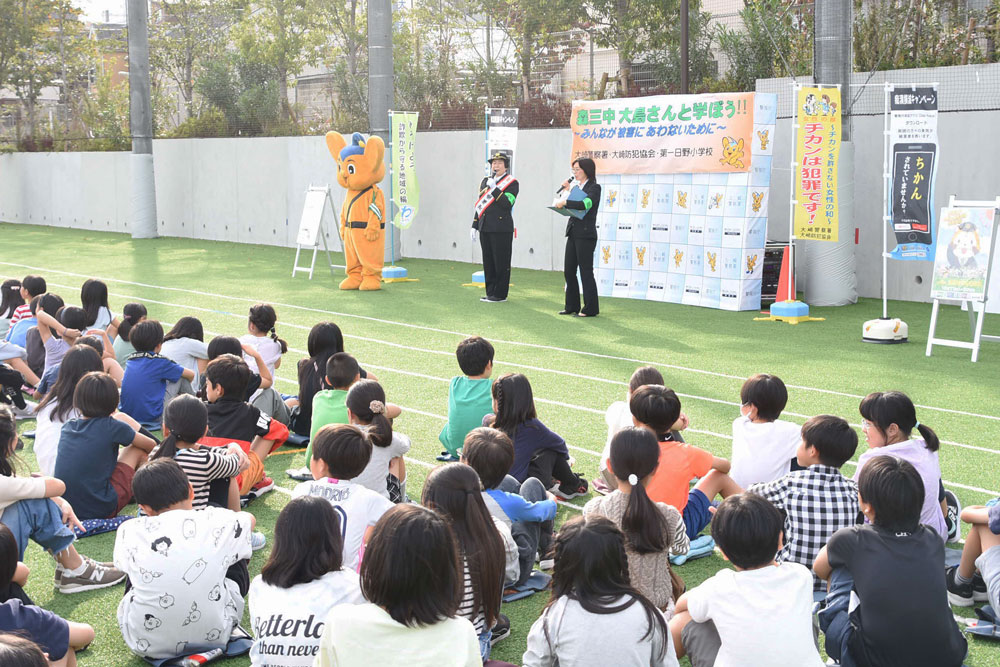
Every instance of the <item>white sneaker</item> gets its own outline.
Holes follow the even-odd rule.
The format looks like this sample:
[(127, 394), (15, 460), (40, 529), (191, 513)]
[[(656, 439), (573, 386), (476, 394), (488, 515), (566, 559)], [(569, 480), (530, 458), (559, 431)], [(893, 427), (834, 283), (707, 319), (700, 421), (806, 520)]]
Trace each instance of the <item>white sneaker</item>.
[(554, 569), (554, 558), (546, 558), (539, 561), (539, 569), (547, 571)]
[(14, 415), (17, 420), (34, 419), (36, 410), (38, 406), (38, 403), (31, 401), (26, 401), (26, 405), (23, 409), (16, 406), (11, 406)]
[(266, 536), (262, 532), (258, 531), (254, 531), (251, 535), (251, 545), (253, 551), (257, 551), (263, 548), (266, 544)]
[(311, 470), (307, 467), (303, 467), (298, 469), (286, 469), (287, 476), (292, 479), (298, 481), (310, 481), (314, 479)]

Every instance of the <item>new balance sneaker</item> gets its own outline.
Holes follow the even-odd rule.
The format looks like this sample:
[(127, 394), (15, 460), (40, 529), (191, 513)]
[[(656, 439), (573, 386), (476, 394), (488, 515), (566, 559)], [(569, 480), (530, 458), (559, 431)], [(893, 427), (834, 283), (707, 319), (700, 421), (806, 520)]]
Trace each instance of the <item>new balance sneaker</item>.
[(961, 607), (971, 607), (974, 603), (974, 590), (972, 581), (962, 584), (958, 583), (956, 578), (958, 567), (957, 565), (946, 568), (945, 572), (946, 580), (947, 593), (950, 604)]
[(491, 646), (508, 637), (511, 633), (509, 618), (505, 614), (500, 614), (497, 621), (492, 629), (490, 642)]
[(263, 548), (266, 544), (266, 536), (262, 532), (258, 531), (251, 532), (251, 545), (253, 551), (257, 551)]
[(568, 485), (562, 484), (552, 489), (552, 493), (563, 500), (568, 500), (588, 494), (589, 487), (587, 481), (583, 478), (577, 475), (577, 483)]
[(68, 594), (110, 587), (122, 582), (126, 577), (125, 573), (113, 567), (112, 563), (98, 563), (83, 555), (84, 569), (80, 574), (72, 575), (60, 565), (57, 565), (55, 572), (55, 586), (59, 592)]
[(944, 495), (947, 508), (946, 522), (947, 530), (947, 542), (952, 543), (958, 542), (961, 538), (961, 524), (960, 519), (961, 505), (956, 495), (951, 490), (945, 490)]

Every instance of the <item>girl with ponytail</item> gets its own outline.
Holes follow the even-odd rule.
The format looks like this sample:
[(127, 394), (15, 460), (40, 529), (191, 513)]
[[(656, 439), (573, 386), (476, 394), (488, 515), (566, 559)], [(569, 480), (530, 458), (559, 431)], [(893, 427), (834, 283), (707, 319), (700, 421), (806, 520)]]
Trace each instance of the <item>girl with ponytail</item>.
[(425, 481), (421, 503), (447, 519), (453, 530), (457, 541), (463, 576), (463, 592), (457, 615), (466, 618), (472, 623), (480, 640), (480, 651), (484, 662), (489, 658), (492, 630), (500, 618), (500, 606), (506, 567), (504, 542), (483, 500), (479, 476), (470, 466), (460, 463), (449, 463), (433, 469)]
[[(288, 351), (287, 342), (277, 336), (275, 327), (277, 318), (274, 308), (268, 304), (260, 303), (249, 308), (248, 325), (248, 333), (238, 338), (241, 345), (254, 347), (258, 354), (244, 353), (244, 358), (252, 373), (264, 376), (265, 372), (274, 378), (276, 369), (280, 367), (282, 355)], [(259, 389), (251, 395), (249, 402), (263, 412), (287, 426), (291, 418), (290, 410), (276, 390), (272, 387)], [(266, 368), (261, 369), (261, 360)]]
[[(689, 542), (681, 514), (676, 508), (659, 502), (655, 503), (647, 495), (645, 487), (658, 465), (660, 449), (655, 435), (646, 428), (630, 427), (615, 433), (611, 444), (610, 467), (618, 481), (618, 489), (606, 496), (594, 498), (584, 506), (583, 516), (600, 515), (609, 519), (619, 527), (624, 534), (631, 582), (642, 594), (670, 616), (676, 599), (684, 591), (676, 590), (669, 563), (670, 553), (683, 554), (688, 552)], [(676, 585), (681, 583), (678, 577)]]
[(407, 436), (393, 431), (391, 420), (400, 414), (398, 406), (387, 403), (384, 391), (380, 384), (373, 380), (359, 380), (350, 387), (345, 400), (349, 422), (362, 428), (366, 431), (373, 445), (371, 457), (363, 472), (352, 481), (372, 490), (395, 503), (402, 502), (405, 497), (405, 463), (403, 457), (410, 449), (411, 443)]
[(208, 416), (206, 404), (192, 395), (182, 394), (172, 399), (167, 405), (163, 414), (163, 441), (152, 454), (150, 460), (173, 458), (185, 472), (194, 490), (194, 509), (205, 508), (209, 503), (240, 512), (239, 487), (236, 480), (237, 475), (248, 467), (248, 458), (238, 444), (232, 442), (226, 447), (203, 447), (197, 443), (208, 431)]
[(142, 303), (128, 303), (123, 307), (121, 320), (117, 329), (117, 336), (112, 343), (116, 359), (122, 367), (126, 367), (128, 357), (136, 352), (129, 339), (130, 333), (134, 326), (147, 318), (147, 309)]
[[(866, 463), (876, 456), (891, 455), (910, 462), (920, 474), (924, 487), (924, 501), (919, 522), (935, 528), (944, 541), (949, 539), (949, 532), (953, 530), (957, 539), (959, 507), (955, 495), (945, 491), (942, 483), (938, 451), (941, 443), (934, 431), (917, 420), (914, 405), (907, 395), (898, 391), (869, 393), (860, 403), (859, 410), (862, 417), (862, 430), (870, 449), (862, 454), (859, 458), (854, 479), (858, 479)], [(952, 505), (953, 517), (949, 517), (949, 505)], [(949, 518), (953, 518), (953, 525), (949, 526)]]

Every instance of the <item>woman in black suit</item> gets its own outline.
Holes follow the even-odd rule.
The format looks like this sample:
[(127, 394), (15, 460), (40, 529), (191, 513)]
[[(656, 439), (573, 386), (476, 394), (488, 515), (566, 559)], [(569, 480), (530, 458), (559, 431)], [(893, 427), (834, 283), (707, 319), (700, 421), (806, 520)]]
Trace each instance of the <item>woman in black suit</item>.
[[(596, 217), (601, 198), (601, 186), (596, 182), (594, 161), (589, 158), (579, 158), (572, 163), (574, 178), (586, 197), (579, 201), (561, 201), (555, 206), (587, 211), (582, 218), (569, 217), (565, 234), (567, 238), (564, 260), (564, 275), (566, 284), (564, 309), (558, 314), (591, 317), (599, 314), (598, 294), (594, 272), (594, 254), (597, 243)], [(578, 268), (583, 286), (583, 305), (582, 310), (577, 277)], [(569, 189), (572, 184), (568, 180), (562, 184), (564, 189)]]

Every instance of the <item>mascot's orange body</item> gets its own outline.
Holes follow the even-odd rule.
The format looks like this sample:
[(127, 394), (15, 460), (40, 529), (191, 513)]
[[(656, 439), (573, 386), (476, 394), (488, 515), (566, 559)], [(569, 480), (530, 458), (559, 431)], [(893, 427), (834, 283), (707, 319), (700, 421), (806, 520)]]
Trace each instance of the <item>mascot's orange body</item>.
[(341, 133), (329, 132), (326, 136), (327, 147), (338, 165), (338, 183), (347, 190), (341, 213), (340, 233), (344, 248), (347, 277), (340, 284), (340, 289), (370, 291), (380, 289), (384, 257), (385, 200), (383, 192), (377, 185), (385, 176), (384, 143), (380, 137), (372, 136), (366, 141), (360, 133), (353, 133), (350, 145)]

